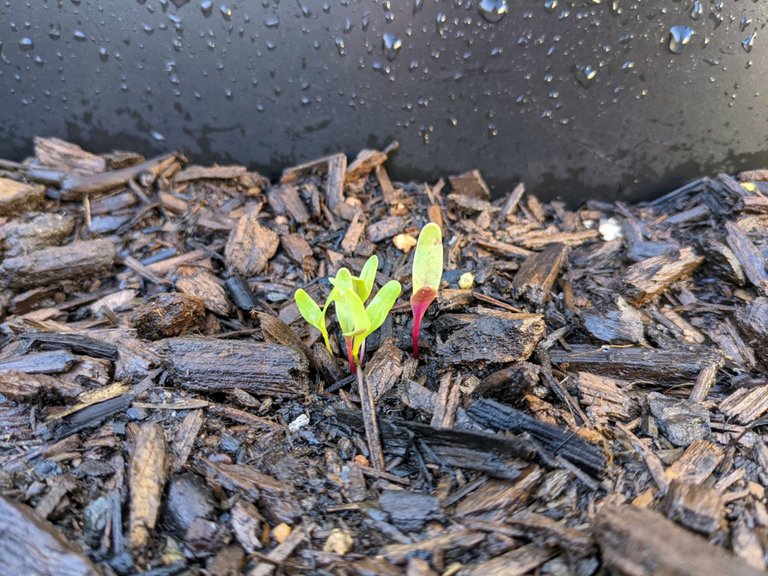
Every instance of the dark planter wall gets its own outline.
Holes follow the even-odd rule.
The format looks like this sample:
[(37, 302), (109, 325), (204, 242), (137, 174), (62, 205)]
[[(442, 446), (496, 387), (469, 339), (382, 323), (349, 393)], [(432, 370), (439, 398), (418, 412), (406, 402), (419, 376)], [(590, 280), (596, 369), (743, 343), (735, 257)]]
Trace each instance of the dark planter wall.
[[(501, 193), (521, 179), (543, 197), (562, 196), (576, 202), (587, 197), (638, 198), (660, 193), (698, 175), (768, 164), (768, 38), (762, 36), (768, 13), (764, 3), (747, 0), (702, 1), (700, 16), (694, 1), (525, 1), (521, 0), (409, 1), (304, 0), (213, 2), (197, 0), (83, 1), (4, 0), (0, 10), (0, 157), (17, 159), (30, 152), (33, 135), (52, 135), (74, 140), (90, 150), (135, 149), (150, 154), (178, 148), (195, 160), (244, 163), (271, 175), (281, 166), (339, 150), (351, 153), (398, 139), (402, 147), (391, 163), (395, 178), (429, 178), (477, 167)], [(669, 46), (673, 26), (686, 27), (694, 33), (687, 44)]]

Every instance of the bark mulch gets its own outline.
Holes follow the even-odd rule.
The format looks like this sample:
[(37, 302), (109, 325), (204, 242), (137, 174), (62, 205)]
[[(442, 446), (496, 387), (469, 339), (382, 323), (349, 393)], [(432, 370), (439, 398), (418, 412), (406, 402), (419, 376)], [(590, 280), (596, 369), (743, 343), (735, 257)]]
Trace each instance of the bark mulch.
[[(276, 182), (240, 166), (192, 166), (179, 153), (148, 159), (126, 151), (97, 156), (61, 140), (40, 138), (33, 157), (20, 164), (0, 160), (0, 573), (31, 575), (185, 574), (514, 575), (746, 575), (766, 573), (768, 452), (764, 435), (768, 421), (768, 270), (768, 170), (703, 178), (642, 206), (590, 201), (577, 210), (527, 194), (522, 184), (496, 200), (477, 171), (429, 184), (392, 183), (384, 165), (397, 146), (361, 152), (353, 161), (341, 153), (286, 169)], [(300, 286), (322, 303), (330, 290), (327, 278), (344, 265), (356, 273), (372, 253), (380, 257), (379, 284), (398, 279), (405, 290), (386, 322), (367, 342), (363, 404), (376, 409), (385, 465), (377, 468), (367, 445), (358, 382), (346, 366), (334, 317), (328, 319), (336, 355), (328, 354), (318, 333), (301, 319), (292, 296)], [(422, 326), (421, 359), (411, 356), (410, 270), (416, 235), (429, 220), (443, 228), (445, 251), (444, 283)]]

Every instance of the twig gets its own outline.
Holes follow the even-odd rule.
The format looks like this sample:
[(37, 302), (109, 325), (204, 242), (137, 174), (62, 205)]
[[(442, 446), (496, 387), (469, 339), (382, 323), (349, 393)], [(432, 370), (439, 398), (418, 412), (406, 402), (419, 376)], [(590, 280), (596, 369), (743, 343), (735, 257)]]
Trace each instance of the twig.
[(364, 378), (362, 367), (358, 367), (357, 371), (357, 378), (365, 432), (370, 454), (370, 460), (373, 466), (377, 470), (385, 470), (385, 461), (380, 436), (374, 401), (366, 382)]

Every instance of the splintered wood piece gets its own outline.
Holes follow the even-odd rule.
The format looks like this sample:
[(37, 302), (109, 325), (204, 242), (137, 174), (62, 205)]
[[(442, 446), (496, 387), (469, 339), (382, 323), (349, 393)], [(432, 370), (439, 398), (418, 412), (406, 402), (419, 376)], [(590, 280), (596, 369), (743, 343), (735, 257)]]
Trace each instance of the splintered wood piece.
[(449, 177), (451, 188), (455, 194), (464, 196), (468, 198), (475, 198), (481, 200), (489, 201), (491, 196), (489, 188), (478, 170), (472, 170), (462, 174)]
[(524, 183), (520, 182), (515, 187), (508, 195), (498, 216), (499, 221), (503, 224), (505, 220), (507, 220), (509, 216), (513, 216), (525, 192), (525, 187)]
[(230, 491), (241, 490), (245, 495), (254, 500), (258, 500), (261, 493), (263, 492), (272, 496), (289, 496), (295, 489), (291, 484), (277, 480), (273, 477), (258, 471), (252, 466), (244, 464), (230, 464), (214, 462), (203, 460), (207, 469), (206, 474), (213, 478)]
[[(739, 332), (729, 317), (723, 321), (717, 322), (707, 330), (707, 334), (711, 340), (719, 346), (720, 350), (729, 361), (741, 367), (752, 369), (756, 364), (755, 350), (745, 343)], [(758, 349), (762, 348), (758, 345)]]
[(87, 557), (50, 523), (40, 518), (36, 513), (26, 506), (15, 502), (0, 495), (0, 532), (3, 536), (0, 540), (0, 562), (4, 574), (80, 576), (99, 576), (100, 573)]
[(674, 283), (690, 276), (697, 267), (704, 261), (703, 257), (696, 255), (692, 248), (687, 247), (681, 249), (678, 256), (665, 255), (648, 258), (628, 267), (623, 275), (621, 289), (628, 302), (637, 306), (642, 305), (657, 298)]
[(458, 572), (456, 576), (522, 576), (530, 573), (556, 555), (557, 551), (553, 548), (543, 548), (535, 544), (530, 543), (511, 550), (490, 560), (476, 564), (466, 566)]
[(172, 184), (180, 184), (196, 180), (206, 179), (223, 180), (235, 180), (240, 178), (245, 175), (247, 171), (246, 167), (237, 165), (223, 166), (212, 166), (208, 167), (196, 165), (191, 165), (186, 168), (175, 173), (172, 179)]
[(27, 354), (0, 361), (0, 373), (15, 371), (28, 374), (59, 374), (67, 371), (77, 362), (78, 358), (68, 351), (62, 350), (54, 350)]
[(131, 316), (131, 326), (137, 330), (137, 334), (143, 339), (154, 340), (182, 335), (191, 329), (202, 326), (205, 318), (204, 301), (196, 296), (178, 293), (161, 293), (152, 297)]
[(665, 473), (666, 479), (670, 482), (675, 480), (689, 484), (701, 484), (708, 479), (723, 459), (724, 451), (721, 447), (706, 440), (697, 440), (690, 444), (681, 457), (672, 464)]
[(408, 558), (421, 551), (430, 552), (437, 550), (447, 550), (456, 551), (460, 549), (468, 549), (477, 545), (485, 539), (486, 535), (482, 531), (460, 529), (408, 544), (392, 544), (381, 548), (381, 555), (388, 560), (396, 564), (404, 563)]
[(440, 380), (440, 386), (435, 397), (435, 406), (431, 421), (431, 426), (438, 428), (453, 428), (455, 423), (457, 410), (461, 396), (461, 392), (459, 384), (459, 380), (452, 371), (444, 373)]
[(269, 261), (275, 254), (279, 246), (279, 236), (274, 232), (258, 223), (258, 210), (253, 210), (239, 218), (236, 226), (231, 232), (225, 247), (225, 257), (227, 265), (231, 272), (248, 277), (261, 273), (266, 267)]
[(388, 173), (384, 165), (383, 164), (376, 167), (375, 174), (382, 192), (382, 196), (385, 203), (389, 205), (396, 204), (398, 201), (398, 190), (395, 189), (392, 183)]
[(40, 213), (21, 220), (13, 220), (4, 225), (0, 226), (0, 251), (4, 251), (4, 258), (11, 258), (33, 252), (47, 247), (60, 245), (64, 239), (74, 231), (75, 219), (72, 215), (45, 213)]
[(166, 476), (166, 441), (162, 427), (155, 423), (147, 423), (139, 426), (135, 435), (129, 468), (130, 506), (129, 529), (129, 537), (132, 549), (137, 550), (144, 548), (149, 542), (150, 533), (154, 530), (158, 518)]
[(224, 288), (216, 276), (211, 272), (203, 268), (180, 267), (178, 271), (175, 286), (179, 292), (202, 300), (206, 309), (218, 315), (226, 317), (231, 313), (232, 308)]
[[(535, 458), (536, 453), (531, 443), (522, 436), (508, 433), (502, 435), (477, 432), (461, 429), (436, 429), (428, 425), (410, 421), (380, 418), (379, 423), (381, 435), (387, 452), (399, 456), (404, 456), (412, 450), (414, 439), (424, 442), (437, 458), (434, 462), (456, 467), (484, 472), (492, 477), (513, 480), (520, 476), (519, 470), (508, 462), (510, 457), (519, 458), (529, 461)], [(362, 415), (358, 411), (342, 410), (337, 411), (338, 422), (359, 431), (363, 429)]]
[(346, 220), (352, 220), (357, 209), (345, 202), (344, 189), (347, 165), (347, 157), (343, 153), (339, 153), (328, 158), (327, 163), (327, 177), (325, 190), (328, 209), (334, 214)]
[(659, 510), (664, 513), (671, 519), (694, 531), (707, 535), (711, 535), (720, 527), (720, 523), (724, 513), (724, 505), (722, 495), (713, 488), (704, 485), (683, 483), (673, 480), (669, 485), (667, 493), (660, 505)]
[(353, 184), (366, 177), (377, 168), (386, 162), (387, 158), (387, 154), (378, 150), (363, 149), (358, 154), (354, 161), (349, 164), (346, 171), (345, 180), (346, 184)]
[(204, 415), (202, 410), (198, 409), (189, 412), (182, 421), (177, 429), (174, 441), (171, 448), (173, 457), (171, 468), (174, 472), (179, 472), (184, 468), (194, 445), (195, 440), (204, 420)]
[(29, 184), (9, 179), (0, 177), (0, 213), (4, 216), (12, 216), (37, 209), (43, 203), (45, 192), (45, 186), (37, 184)]
[(694, 380), (705, 365), (717, 359), (717, 354), (702, 348), (690, 346), (661, 350), (637, 347), (625, 348), (598, 347), (591, 345), (572, 345), (568, 351), (553, 348), (549, 352), (552, 363), (569, 372), (581, 371), (616, 377), (626, 380), (648, 380), (663, 384)]
[(569, 248), (562, 244), (551, 244), (542, 251), (527, 257), (515, 274), (512, 285), (513, 292), (516, 297), (523, 296), (534, 304), (541, 304), (550, 299), (552, 287), (559, 276), (562, 267), (567, 260)]
[(530, 250), (496, 240), (492, 238), (481, 239), (479, 238), (474, 240), (477, 245), (509, 256), (513, 256), (522, 258), (526, 258), (534, 252)]
[(97, 358), (103, 358), (111, 360), (115, 360), (119, 357), (117, 345), (107, 342), (81, 334), (62, 332), (63, 333), (43, 332), (27, 332), (19, 335), (20, 339), (28, 342), (32, 347), (37, 344), (41, 344), (48, 348), (67, 349), (79, 354), (91, 356)]
[(577, 246), (598, 238), (600, 233), (596, 230), (583, 230), (575, 232), (559, 232), (555, 233), (547, 232), (533, 232), (525, 235), (518, 241), (525, 247), (531, 249), (539, 249), (553, 243), (559, 243), (571, 246)]
[(375, 403), (398, 382), (403, 372), (405, 354), (397, 347), (396, 338), (388, 338), (381, 342), (371, 360), (365, 365), (366, 379)]
[(104, 172), (106, 168), (106, 161), (103, 157), (87, 152), (77, 145), (58, 138), (50, 138), (34, 137), (34, 151), (36, 159), (40, 164), (47, 167), (86, 173), (95, 173)]
[(615, 506), (606, 505), (599, 509), (595, 521), (594, 532), (602, 553), (602, 558), (608, 568), (626, 576), (649, 576), (663, 574), (678, 576), (757, 576), (765, 573), (748, 566), (735, 556), (721, 547), (710, 544), (704, 539), (683, 529), (657, 512), (627, 505)]
[(11, 370), (1, 372), (0, 383), (0, 394), (9, 398), (19, 400), (32, 398), (42, 393), (53, 394), (63, 397), (74, 398), (84, 391), (80, 385), (68, 382), (43, 374), (28, 374), (23, 372)]
[(61, 178), (61, 195), (63, 200), (75, 200), (85, 194), (96, 194), (126, 186), (133, 179), (139, 178), (143, 186), (148, 187), (152, 185), (159, 172), (178, 162), (176, 154), (166, 154), (140, 163), (116, 170), (93, 174), (84, 174), (70, 173)]
[(257, 550), (262, 548), (262, 544), (259, 538), (263, 530), (262, 526), (265, 520), (254, 505), (246, 500), (238, 500), (232, 508), (230, 521), (235, 537), (245, 551), (250, 554)]
[(256, 342), (226, 341), (187, 337), (167, 339), (161, 343), (166, 353), (166, 363), (173, 381), (187, 388), (209, 392), (223, 391), (240, 388), (252, 394), (285, 397), (302, 396), (308, 392), (308, 362), (304, 355), (288, 346)]
[(499, 211), (500, 209), (494, 206), (489, 202), (475, 197), (460, 195), (462, 194), (451, 193), (453, 194), (448, 194), (447, 199), (453, 204), (459, 208), (472, 212), (478, 212), (491, 214)]
[(357, 376), (358, 392), (360, 398), (363, 421), (369, 452), (370, 461), (375, 470), (385, 471), (385, 459), (381, 439), (375, 402), (371, 389), (365, 380), (362, 367), (358, 367), (356, 371)]
[(729, 246), (733, 251), (742, 267), (747, 278), (761, 293), (764, 296), (768, 296), (768, 272), (766, 272), (765, 261), (760, 250), (755, 245), (739, 227), (738, 225), (732, 222), (726, 222), (725, 226), (727, 233), (726, 239)]
[(720, 402), (719, 409), (727, 418), (734, 418), (740, 423), (746, 425), (750, 424), (764, 414), (768, 409), (768, 384), (751, 389), (745, 388), (738, 389)]
[(445, 342), (438, 346), (437, 352), (444, 357), (445, 362), (452, 365), (480, 361), (504, 363), (526, 360), (544, 335), (545, 325), (542, 315), (532, 314), (519, 314), (503, 313), (503, 316), (482, 316), (472, 321), (465, 327), (453, 333)]
[(401, 233), (405, 228), (407, 224), (407, 219), (397, 216), (390, 216), (376, 222), (369, 224), (366, 231), (369, 241), (376, 243)]
[(303, 224), (310, 220), (310, 216), (306, 206), (301, 198), (297, 187), (292, 185), (285, 185), (271, 188), (267, 194), (268, 201), (273, 211), (278, 215), (288, 214), (298, 223)]
[(521, 411), (509, 406), (487, 399), (475, 400), (466, 413), (474, 420), (486, 427), (518, 433), (527, 433), (545, 450), (563, 458), (588, 472), (598, 475), (602, 475), (605, 465), (605, 455), (601, 449), (591, 444), (579, 436), (575, 435), (550, 424), (544, 423)]
[(582, 404), (587, 407), (587, 414), (601, 424), (605, 425), (609, 419), (625, 420), (638, 411), (638, 405), (622, 389), (629, 389), (629, 383), (624, 381), (587, 372), (578, 372), (576, 383)]
[(357, 210), (341, 242), (341, 247), (345, 255), (349, 255), (353, 254), (358, 245), (358, 244), (365, 229), (366, 223), (362, 210)]
[(29, 254), (5, 259), (0, 267), (0, 278), (8, 287), (16, 289), (47, 285), (67, 280), (74, 280), (100, 278), (110, 271), (114, 265), (116, 257), (116, 247), (110, 240), (102, 239), (88, 241), (76, 242), (66, 246), (45, 248)]
[(489, 480), (461, 501), (456, 508), (456, 515), (460, 517), (481, 515), (484, 520), (489, 521), (499, 520), (504, 521), (514, 511), (524, 508), (533, 496), (535, 491), (544, 477), (542, 470), (537, 466), (530, 466), (522, 471), (520, 476), (512, 482), (497, 480)]
[(307, 346), (296, 334), (293, 330), (279, 318), (266, 313), (259, 313), (258, 318), (266, 340), (285, 346), (290, 346), (297, 350), (301, 351), (328, 383), (334, 382), (340, 379), (340, 374), (337, 368), (333, 362), (329, 363), (322, 362), (317, 356), (314, 351), (310, 350)]
[(693, 402), (703, 402), (706, 398), (712, 386), (715, 382), (717, 377), (718, 372), (723, 366), (724, 360), (721, 356), (719, 359), (711, 361), (705, 364), (699, 373), (693, 388), (688, 399)]

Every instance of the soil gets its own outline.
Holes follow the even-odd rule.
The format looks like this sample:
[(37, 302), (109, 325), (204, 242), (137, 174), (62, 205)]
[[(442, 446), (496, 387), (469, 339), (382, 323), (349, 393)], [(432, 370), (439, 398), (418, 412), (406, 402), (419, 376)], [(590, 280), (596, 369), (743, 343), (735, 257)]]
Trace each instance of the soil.
[[(391, 182), (385, 163), (398, 146), (363, 151), (352, 161), (341, 153), (287, 169), (275, 182), (241, 166), (194, 166), (178, 153), (150, 159), (126, 151), (97, 156), (60, 140), (39, 138), (33, 159), (0, 165), (0, 573), (32, 575), (140, 574), (545, 575), (764, 575), (768, 548), (766, 414), (768, 410), (768, 271), (768, 170), (703, 178), (643, 205), (589, 201), (575, 210), (560, 202), (542, 203), (521, 185), (495, 199), (477, 171), (426, 184)], [(367, 340), (362, 379), (350, 374), (334, 315), (328, 315), (333, 355), (299, 314), (292, 295), (301, 287), (322, 304), (331, 289), (327, 279), (344, 265), (356, 274), (373, 253), (380, 259), (377, 286), (398, 279), (404, 291), (384, 325)], [(445, 251), (443, 284), (423, 323), (417, 360), (412, 354), (410, 296), (413, 247), (420, 228), (432, 220), (442, 226)]]

